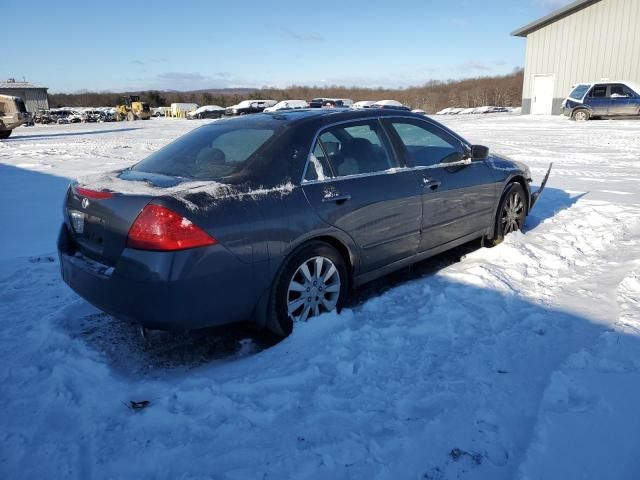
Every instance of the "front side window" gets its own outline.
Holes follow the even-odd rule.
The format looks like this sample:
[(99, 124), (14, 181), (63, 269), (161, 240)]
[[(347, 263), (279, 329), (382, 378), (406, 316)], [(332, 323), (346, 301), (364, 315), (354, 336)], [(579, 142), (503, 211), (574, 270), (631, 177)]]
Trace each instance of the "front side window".
[(318, 141), (322, 146), (328, 157), (328, 160), (335, 175), (339, 177), (384, 171), (398, 166), (391, 154), (380, 125), (377, 121), (363, 122), (334, 127), (324, 132), (319, 136)]
[(630, 90), (625, 85), (621, 84), (613, 84), (610, 88), (610, 94), (611, 98), (627, 98), (633, 96)]
[(234, 175), (242, 171), (251, 160), (275, 133), (274, 129), (266, 127), (233, 126), (220, 123), (192, 131), (136, 164), (132, 169), (138, 171), (203, 180), (215, 180)]
[(465, 153), (461, 143), (443, 130), (431, 125), (422, 122), (418, 123), (409, 121), (397, 120), (391, 121), (391, 126), (397, 134), (405, 148), (407, 157), (407, 164), (410, 166), (431, 166), (459, 161), (465, 158)]

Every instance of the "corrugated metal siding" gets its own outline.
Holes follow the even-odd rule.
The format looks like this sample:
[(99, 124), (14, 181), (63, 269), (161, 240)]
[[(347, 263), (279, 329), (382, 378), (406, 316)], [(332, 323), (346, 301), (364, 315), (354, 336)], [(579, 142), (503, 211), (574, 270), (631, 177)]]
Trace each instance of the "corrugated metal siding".
[(47, 91), (45, 88), (31, 88), (27, 89), (11, 88), (0, 88), (0, 94), (15, 96), (21, 97), (25, 102), (26, 109), (30, 112), (34, 112), (39, 109), (49, 109)]
[(612, 80), (630, 80), (640, 84), (640, 35), (637, 30), (640, 26), (640, 0), (603, 0), (529, 34), (527, 38), (523, 92), (523, 105), (529, 105), (532, 94), (532, 79), (535, 74), (554, 74), (554, 113), (559, 113), (559, 105), (575, 83), (599, 81), (604, 78)]

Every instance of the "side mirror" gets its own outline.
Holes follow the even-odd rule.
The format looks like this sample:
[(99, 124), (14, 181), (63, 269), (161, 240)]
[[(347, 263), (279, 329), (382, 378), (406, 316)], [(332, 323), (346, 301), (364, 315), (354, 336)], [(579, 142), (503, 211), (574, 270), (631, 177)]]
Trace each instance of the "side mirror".
[(489, 156), (489, 148), (485, 146), (481, 145), (472, 145), (471, 150), (471, 161), (481, 161), (486, 160)]

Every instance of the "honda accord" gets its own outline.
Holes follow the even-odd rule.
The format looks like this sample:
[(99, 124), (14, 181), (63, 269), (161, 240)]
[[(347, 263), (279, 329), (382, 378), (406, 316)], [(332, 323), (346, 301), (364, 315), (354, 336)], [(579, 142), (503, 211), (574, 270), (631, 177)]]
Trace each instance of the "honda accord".
[(251, 320), (283, 337), (290, 333), (295, 322), (303, 322), (324, 312), (339, 310), (352, 288), (478, 237), (497, 244), (506, 234), (521, 229), (542, 188), (532, 195), (530, 169), (518, 162), (490, 153), (488, 147), (473, 145), (449, 129), (426, 116), (393, 109), (342, 110), (310, 109), (258, 114), (220, 120), (191, 131), (128, 169), (82, 179), (69, 187), (64, 200), (64, 218), (58, 242), (63, 280), (77, 293), (103, 311), (153, 329), (184, 330)]

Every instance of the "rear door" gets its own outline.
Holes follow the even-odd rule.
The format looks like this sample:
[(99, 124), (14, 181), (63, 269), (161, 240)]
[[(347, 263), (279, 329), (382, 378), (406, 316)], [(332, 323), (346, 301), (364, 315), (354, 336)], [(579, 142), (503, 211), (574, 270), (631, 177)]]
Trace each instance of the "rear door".
[(411, 167), (420, 175), (423, 188), (423, 212), (420, 251), (425, 251), (487, 228), (493, 221), (497, 189), (497, 185), (490, 168), (485, 161), (471, 161), (468, 157), (467, 148), (461, 140), (439, 126), (426, 120), (405, 118), (393, 118), (385, 120), (385, 124), (404, 155), (406, 164)]
[(416, 253), (419, 244), (422, 213), (422, 185), (420, 176), (412, 169), (402, 168), (395, 156), (380, 122), (376, 120), (347, 122), (322, 130), (318, 135), (308, 162), (302, 186), (308, 201), (322, 219), (350, 235), (361, 250), (361, 272), (365, 273)]

